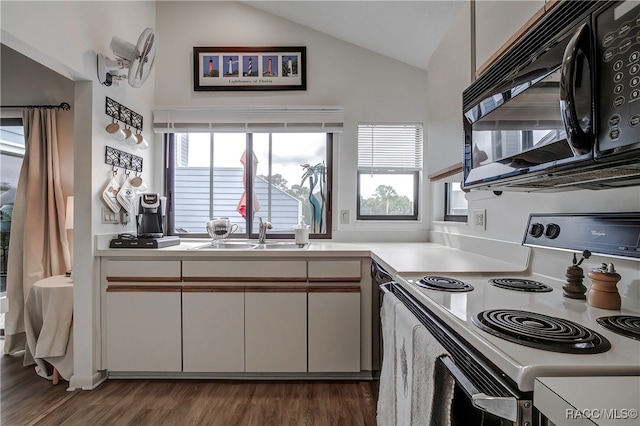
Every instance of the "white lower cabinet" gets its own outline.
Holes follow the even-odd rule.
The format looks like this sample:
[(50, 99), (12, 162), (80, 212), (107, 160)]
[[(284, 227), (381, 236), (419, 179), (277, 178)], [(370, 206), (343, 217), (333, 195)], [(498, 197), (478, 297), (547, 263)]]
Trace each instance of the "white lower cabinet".
[(102, 259), (102, 296), (103, 368), (113, 372), (180, 372), (182, 368), (181, 333), (182, 328), (181, 307), (181, 261), (165, 261)]
[(180, 287), (123, 286), (106, 291), (106, 311), (107, 323), (105, 327), (105, 366), (109, 371), (132, 372), (181, 372), (181, 340)]
[(308, 372), (360, 372), (360, 348), (361, 344), (360, 327), (360, 287), (351, 285), (334, 285), (330, 286), (310, 285), (308, 296)]
[(368, 307), (361, 299), (369, 294), (362, 280), (364, 267), (359, 260), (282, 260), (230, 261), (174, 260), (163, 261), (102, 259), (102, 368), (115, 372), (253, 373), (358, 373), (370, 364), (363, 364), (371, 354), (365, 351), (371, 340), (365, 341)]
[(184, 286), (182, 297), (182, 318), (183, 372), (244, 372), (244, 295), (242, 287), (239, 292), (230, 288), (225, 288), (212, 286)]
[(249, 288), (245, 291), (245, 362), (247, 372), (271, 373), (307, 372), (307, 295), (305, 286), (301, 286), (284, 291), (282, 287), (278, 288), (277, 284), (259, 289)]

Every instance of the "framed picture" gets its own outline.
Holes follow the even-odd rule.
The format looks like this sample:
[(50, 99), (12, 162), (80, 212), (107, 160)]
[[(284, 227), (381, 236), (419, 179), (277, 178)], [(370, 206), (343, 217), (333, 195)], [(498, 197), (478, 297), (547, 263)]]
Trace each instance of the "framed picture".
[(193, 47), (194, 91), (279, 90), (306, 90), (306, 47)]

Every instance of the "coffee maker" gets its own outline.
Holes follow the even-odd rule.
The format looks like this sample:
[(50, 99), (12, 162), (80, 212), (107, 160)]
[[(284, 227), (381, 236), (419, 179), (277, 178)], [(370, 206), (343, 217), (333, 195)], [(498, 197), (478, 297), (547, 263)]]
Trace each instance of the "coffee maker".
[(138, 211), (136, 216), (137, 224), (137, 234), (138, 238), (161, 238), (165, 235), (163, 231), (164, 227), (166, 197), (162, 197), (157, 193), (143, 193), (139, 195)]
[(119, 234), (117, 238), (111, 239), (109, 248), (161, 248), (180, 244), (180, 238), (177, 236), (164, 236), (164, 224), (166, 204), (166, 198), (157, 193), (143, 193), (138, 196), (138, 208), (136, 217), (137, 229), (137, 236), (130, 234)]

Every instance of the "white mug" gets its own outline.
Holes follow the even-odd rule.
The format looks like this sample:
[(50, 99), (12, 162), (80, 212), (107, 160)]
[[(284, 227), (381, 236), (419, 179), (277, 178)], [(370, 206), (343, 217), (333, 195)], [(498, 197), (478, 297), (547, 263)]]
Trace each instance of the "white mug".
[(130, 185), (139, 192), (143, 192), (147, 190), (148, 189), (146, 184), (141, 176), (137, 175), (130, 179)]
[(137, 142), (135, 146), (138, 148), (143, 150), (148, 148), (148, 143), (144, 137), (143, 138), (142, 134), (136, 134), (135, 136)]
[(110, 134), (116, 139), (119, 140), (123, 140), (126, 138), (126, 134), (124, 130), (122, 129), (118, 123), (114, 121), (108, 125), (107, 125), (105, 130)]
[(138, 141), (137, 141), (135, 133), (132, 132), (129, 128), (125, 128), (124, 130), (125, 136), (125, 142), (130, 145), (136, 145)]

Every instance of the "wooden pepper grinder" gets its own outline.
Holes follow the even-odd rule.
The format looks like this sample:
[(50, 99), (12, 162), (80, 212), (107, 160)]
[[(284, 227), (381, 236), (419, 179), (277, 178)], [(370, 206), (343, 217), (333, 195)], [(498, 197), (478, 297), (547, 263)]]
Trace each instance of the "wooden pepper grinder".
[(587, 289), (583, 284), (583, 279), (584, 277), (583, 270), (579, 265), (586, 259), (590, 257), (591, 253), (586, 249), (582, 254), (582, 259), (578, 262), (575, 253), (573, 255), (573, 265), (568, 267), (566, 272), (567, 284), (563, 286), (563, 296), (568, 298), (585, 300), (586, 298), (585, 294)]
[(603, 263), (601, 267), (592, 269), (588, 274), (592, 281), (592, 285), (588, 293), (588, 303), (592, 306), (605, 309), (618, 310), (621, 306), (621, 299), (616, 286), (621, 277), (615, 270), (613, 263), (607, 264)]

